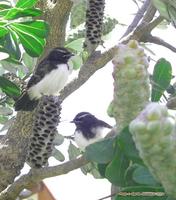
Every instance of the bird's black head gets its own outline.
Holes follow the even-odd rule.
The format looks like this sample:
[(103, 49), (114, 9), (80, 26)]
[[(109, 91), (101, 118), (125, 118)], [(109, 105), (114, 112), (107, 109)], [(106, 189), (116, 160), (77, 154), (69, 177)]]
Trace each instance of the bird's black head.
[(73, 56), (75, 55), (73, 54), (65, 48), (63, 47), (57, 47), (53, 49), (49, 52), (49, 53), (47, 57), (47, 60), (54, 61), (58, 63), (67, 63), (69, 59)]
[(73, 121), (70, 122), (75, 123), (76, 127), (76, 130), (80, 131), (84, 136), (85, 138), (89, 139), (95, 137), (96, 133), (96, 132), (92, 130), (98, 128), (112, 128), (112, 126), (111, 126), (105, 122), (96, 118), (95, 116), (88, 112), (81, 112), (77, 114), (73, 120)]
[(75, 117), (72, 122), (75, 123), (76, 126), (79, 127), (90, 127), (95, 126), (98, 120), (96, 117), (88, 112), (82, 112), (78, 113)]
[(112, 126), (111, 126), (105, 122), (96, 118), (95, 116), (88, 112), (81, 112), (77, 114), (73, 120), (72, 123), (76, 123), (75, 124), (78, 129), (86, 128), (101, 127), (112, 128)]

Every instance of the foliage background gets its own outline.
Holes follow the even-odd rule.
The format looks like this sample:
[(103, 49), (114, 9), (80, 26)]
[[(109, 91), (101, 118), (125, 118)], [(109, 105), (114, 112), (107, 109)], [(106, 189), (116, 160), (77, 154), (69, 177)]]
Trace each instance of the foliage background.
[[(113, 124), (114, 122), (107, 118), (105, 114), (109, 103), (112, 97), (112, 79), (111, 75), (112, 71), (112, 65), (110, 62), (104, 69), (100, 70), (94, 75), (91, 78), (87, 83), (67, 99), (64, 101), (63, 108), (64, 112), (62, 118), (64, 121), (65, 119), (69, 121), (78, 112), (83, 110), (87, 110), (93, 113), (97, 116)], [(64, 199), (70, 198), (65, 196), (68, 194), (71, 194), (72, 199), (74, 194), (77, 195), (73, 198), (82, 199), (82, 195), (88, 194), (95, 195), (90, 197), (86, 196), (86, 197), (94, 199), (97, 194), (97, 190), (101, 192), (101, 196), (104, 196), (104, 193), (102, 193), (102, 186), (106, 183), (100, 184), (100, 189), (98, 189), (98, 186), (95, 186), (95, 182), (100, 182), (93, 179), (93, 184), (87, 183), (87, 177), (84, 178), (86, 182), (84, 185), (81, 179), (78, 183), (77, 179), (78, 175), (77, 172), (72, 172), (71, 174), (57, 178), (57, 182), (52, 180), (51, 190), (52, 189), (57, 191), (57, 196), (61, 195), (62, 191), (64, 191), (62, 182), (63, 184), (65, 181), (65, 188), (66, 192), (62, 195)], [(137, 12), (137, 8), (134, 3), (130, 0), (131, 6), (126, 7), (127, 3), (129, 6), (129, 1), (124, 1), (124, 6), (119, 4), (119, 8), (115, 8), (116, 17), (119, 22), (123, 24), (129, 24), (129, 19), (133, 19), (133, 14)], [(122, 26), (117, 26), (115, 31), (109, 35), (110, 43), (105, 43), (106, 47), (116, 44), (118, 40), (126, 28)], [(156, 60), (160, 57), (165, 57), (167, 50), (163, 48), (153, 45), (155, 47), (148, 46), (154, 51), (150, 53), (152, 59)], [(66, 135), (72, 133), (75, 127), (68, 128), (69, 124), (64, 130), (65, 125), (59, 127), (62, 134)], [(123, 10), (122, 16), (125, 9), (125, 17), (123, 21), (120, 10)], [(159, 34), (164, 34), (164, 39), (166, 37), (166, 30), (163, 32), (160, 30)], [(83, 184), (85, 189), (84, 193), (80, 193), (79, 189), (80, 187), (82, 192), (82, 188)], [(171, 56), (171, 58), (168, 57), (170, 61), (174, 64), (174, 56)], [(96, 187), (95, 193), (93, 193), (90, 187), (91, 184), (95, 189)], [(169, 33), (173, 32), (173, 28), (169, 28), (167, 31)], [(107, 5), (114, 5), (114, 3), (109, 0)], [(127, 10), (129, 13), (130, 18), (126, 18), (127, 14)], [(106, 99), (104, 94), (106, 89)], [(71, 193), (70, 188), (74, 189)], [(95, 92), (91, 91), (93, 87)], [(112, 11), (112, 7), (110, 7), (110, 11)], [(158, 56), (154, 56), (153, 52)], [(57, 186), (52, 186), (54, 181), (54, 184)], [(133, 8), (129, 11), (128, 8)], [(169, 34), (169, 39), (172, 37)], [(76, 179), (77, 184), (74, 183)], [(102, 84), (102, 79), (103, 81), (104, 84)], [(69, 187), (69, 192), (67, 191)], [(86, 192), (90, 190), (91, 192)], [(67, 122), (62, 123), (66, 124)], [(51, 162), (54, 163), (54, 160)], [(159, 48), (159, 52), (157, 51)], [(60, 188), (60, 184), (62, 185)], [(151, 66), (152, 69), (152, 63)]]

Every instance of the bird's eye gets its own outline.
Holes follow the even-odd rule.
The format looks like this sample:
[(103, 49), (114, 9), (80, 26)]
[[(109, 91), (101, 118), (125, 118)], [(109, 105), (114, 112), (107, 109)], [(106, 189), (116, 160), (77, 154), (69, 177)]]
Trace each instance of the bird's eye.
[(82, 123), (82, 120), (80, 119), (75, 119), (74, 122), (77, 123)]

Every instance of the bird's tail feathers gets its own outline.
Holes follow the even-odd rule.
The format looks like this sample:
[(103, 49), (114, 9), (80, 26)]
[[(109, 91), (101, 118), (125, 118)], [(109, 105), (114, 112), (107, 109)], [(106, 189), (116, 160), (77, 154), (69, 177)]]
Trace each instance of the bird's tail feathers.
[(38, 104), (38, 100), (31, 100), (27, 92), (26, 92), (22, 94), (17, 101), (16, 101), (14, 106), (16, 111), (30, 111), (34, 110), (34, 109), (37, 105)]
[(101, 120), (100, 121), (102, 126), (106, 128), (112, 129), (113, 127), (107, 123)]

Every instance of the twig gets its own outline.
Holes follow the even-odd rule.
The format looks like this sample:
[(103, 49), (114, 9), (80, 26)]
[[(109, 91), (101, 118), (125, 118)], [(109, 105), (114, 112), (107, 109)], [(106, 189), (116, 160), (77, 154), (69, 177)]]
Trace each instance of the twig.
[(145, 30), (148, 32), (150, 32), (160, 24), (164, 19), (162, 16), (160, 16), (158, 17), (151, 22), (145, 26)]
[(52, 177), (60, 175), (65, 174), (75, 169), (79, 168), (84, 165), (86, 165), (89, 161), (85, 159), (85, 158), (83, 155), (82, 157), (66, 162), (57, 166), (51, 167), (47, 167), (39, 169), (33, 169), (27, 174), (22, 176), (15, 182), (5, 191), (1, 193), (0, 198), (0, 200), (14, 200), (23, 189), (33, 187), (31, 186), (42, 180), (46, 178)]
[(114, 193), (112, 194), (99, 199), (97, 200), (102, 200), (112, 197), (113, 197), (118, 193)]
[(124, 34), (122, 35), (121, 39), (131, 33), (136, 27), (139, 22), (143, 17), (145, 12), (146, 12), (147, 9), (150, 4), (150, 0), (146, 0), (140, 9), (139, 9), (132, 22), (128, 27)]
[(165, 47), (169, 49), (174, 52), (176, 52), (176, 48), (163, 40), (160, 38), (155, 36), (149, 35), (146, 40), (148, 42), (160, 45)]
[(143, 36), (147, 34), (145, 33), (149, 33), (148, 29), (147, 29), (149, 25), (149, 24), (153, 19), (155, 15), (156, 11), (156, 10), (151, 3), (150, 1), (150, 5), (149, 5), (147, 10), (141, 22), (136, 29), (133, 34), (130, 38), (130, 39), (134, 39), (140, 41), (141, 41), (141, 37), (145, 37)]
[(69, 140), (74, 140), (75, 136), (74, 138), (74, 135), (69, 135), (71, 136), (65, 136), (63, 137)]

